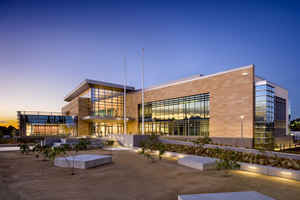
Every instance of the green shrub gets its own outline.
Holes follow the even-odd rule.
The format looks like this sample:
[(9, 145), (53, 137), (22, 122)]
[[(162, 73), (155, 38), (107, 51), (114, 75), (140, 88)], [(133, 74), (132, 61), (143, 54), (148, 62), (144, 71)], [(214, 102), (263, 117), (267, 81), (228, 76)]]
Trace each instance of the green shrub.
[(21, 144), (19, 144), (18, 147), (19, 147), (22, 154), (29, 154), (30, 150), (29, 145), (25, 143)]
[(165, 144), (164, 144), (159, 141), (159, 137), (157, 135), (151, 134), (148, 139), (140, 142), (140, 146), (142, 150), (140, 153), (144, 155), (145, 157), (153, 162), (154, 162), (155, 159), (154, 159), (153, 155), (152, 155), (154, 151), (158, 151), (158, 156), (160, 161), (162, 159), (162, 155), (165, 153), (166, 149)]
[(203, 137), (200, 137), (195, 140), (192, 141), (193, 143), (197, 145), (206, 144), (211, 144), (212, 143), (212, 139), (207, 136)]
[(114, 145), (114, 141), (112, 140), (106, 140), (105, 143), (105, 145), (110, 146)]

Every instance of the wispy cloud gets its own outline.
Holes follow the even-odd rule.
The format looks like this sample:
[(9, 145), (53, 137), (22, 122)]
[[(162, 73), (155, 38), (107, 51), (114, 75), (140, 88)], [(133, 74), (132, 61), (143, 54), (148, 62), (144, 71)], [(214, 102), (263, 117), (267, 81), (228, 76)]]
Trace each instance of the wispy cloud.
[(0, 121), (0, 123), (9, 123), (6, 121)]

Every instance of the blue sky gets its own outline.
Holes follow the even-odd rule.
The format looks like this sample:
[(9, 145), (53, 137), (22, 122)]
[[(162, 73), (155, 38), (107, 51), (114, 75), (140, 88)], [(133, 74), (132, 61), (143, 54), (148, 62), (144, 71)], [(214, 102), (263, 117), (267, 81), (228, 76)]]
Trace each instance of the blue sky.
[(0, 120), (8, 118), (15, 118), (17, 110), (34, 110), (59, 111), (63, 103), (63, 97), (82, 81), (86, 78), (119, 83), (123, 83), (123, 57), (126, 56), (128, 61), (128, 83), (140, 89), (141, 81), (140, 58), (137, 53), (141, 48), (145, 48), (145, 87), (198, 74), (210, 74), (233, 68), (251, 64), (256, 64), (256, 74), (276, 83), (289, 90), (289, 95), (291, 100), (293, 117), (300, 117), (300, 95), (299, 91), (300, 57), (300, 4), (296, 1), (261, 1), (155, 1), (53, 1), (2, 1), (0, 3), (0, 73), (1, 77)]

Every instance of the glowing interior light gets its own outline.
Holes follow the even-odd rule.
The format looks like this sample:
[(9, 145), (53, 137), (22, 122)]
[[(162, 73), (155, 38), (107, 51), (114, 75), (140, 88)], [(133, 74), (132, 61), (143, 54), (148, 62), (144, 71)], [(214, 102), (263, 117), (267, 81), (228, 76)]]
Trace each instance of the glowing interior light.
[(280, 172), (285, 175), (291, 175), (293, 173), (285, 171), (284, 171)]
[(250, 169), (258, 169), (254, 166), (249, 166)]

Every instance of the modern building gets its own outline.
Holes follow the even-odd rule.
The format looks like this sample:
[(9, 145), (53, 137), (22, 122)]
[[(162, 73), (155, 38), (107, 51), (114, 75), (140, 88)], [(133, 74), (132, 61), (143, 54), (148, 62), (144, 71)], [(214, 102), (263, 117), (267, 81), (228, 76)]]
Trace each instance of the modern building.
[[(208, 136), (218, 143), (247, 146), (249, 147), (273, 144), (277, 138), (284, 138), (288, 131), (288, 91), (275, 84), (256, 76), (254, 64), (210, 75), (200, 75), (144, 89), (144, 134), (152, 133), (172, 137), (191, 137)], [(86, 79), (63, 99), (68, 103), (62, 109), (63, 116), (73, 116), (75, 125), (73, 136), (83, 136), (87, 135), (104, 136), (112, 134), (124, 134), (124, 106), (126, 106), (126, 121), (128, 134), (142, 134), (142, 91), (126, 85), (126, 105), (124, 105), (124, 86), (116, 84)]]

